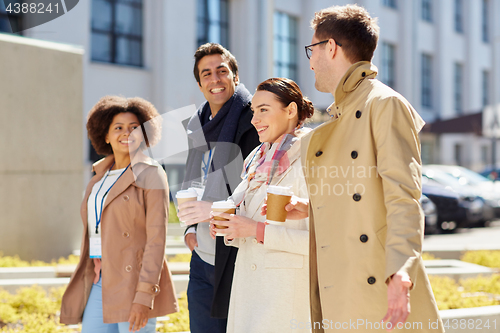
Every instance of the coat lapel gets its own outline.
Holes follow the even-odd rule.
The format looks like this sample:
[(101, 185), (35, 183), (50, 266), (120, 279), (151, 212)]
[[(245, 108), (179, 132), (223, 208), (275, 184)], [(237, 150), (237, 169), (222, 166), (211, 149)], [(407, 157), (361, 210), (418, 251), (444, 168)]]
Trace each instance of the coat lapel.
[(103, 212), (109, 204), (118, 196), (123, 192), (132, 184), (136, 181), (135, 180), (133, 172), (130, 166), (127, 169), (120, 178), (114, 185), (111, 189), (108, 194), (103, 207)]

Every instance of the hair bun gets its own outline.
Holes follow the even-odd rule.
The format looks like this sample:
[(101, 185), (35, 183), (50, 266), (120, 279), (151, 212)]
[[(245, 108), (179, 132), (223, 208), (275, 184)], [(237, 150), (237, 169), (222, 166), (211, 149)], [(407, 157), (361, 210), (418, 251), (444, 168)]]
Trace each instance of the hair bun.
[(308, 98), (304, 96), (303, 99), (303, 103), (302, 108), (305, 114), (306, 118), (310, 118), (313, 116), (314, 112), (314, 108), (313, 104)]

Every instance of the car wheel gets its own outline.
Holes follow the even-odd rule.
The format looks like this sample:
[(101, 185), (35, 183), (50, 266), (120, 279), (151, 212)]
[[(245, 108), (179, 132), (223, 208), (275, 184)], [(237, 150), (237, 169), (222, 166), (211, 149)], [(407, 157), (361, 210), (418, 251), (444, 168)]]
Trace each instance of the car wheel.
[(442, 233), (454, 233), (457, 228), (458, 224), (454, 221), (443, 221), (439, 223), (438, 224), (439, 228)]

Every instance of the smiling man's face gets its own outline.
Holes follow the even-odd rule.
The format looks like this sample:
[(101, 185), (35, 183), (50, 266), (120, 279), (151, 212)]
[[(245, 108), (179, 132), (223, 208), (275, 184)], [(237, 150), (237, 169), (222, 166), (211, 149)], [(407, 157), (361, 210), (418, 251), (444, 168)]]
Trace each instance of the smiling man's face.
[(215, 115), (220, 109), (231, 97), (235, 93), (235, 88), (238, 83), (238, 78), (232, 71), (227, 60), (220, 54), (206, 55), (199, 61), (198, 66), (200, 81), (199, 86), (200, 90), (204, 95), (210, 106), (213, 115)]

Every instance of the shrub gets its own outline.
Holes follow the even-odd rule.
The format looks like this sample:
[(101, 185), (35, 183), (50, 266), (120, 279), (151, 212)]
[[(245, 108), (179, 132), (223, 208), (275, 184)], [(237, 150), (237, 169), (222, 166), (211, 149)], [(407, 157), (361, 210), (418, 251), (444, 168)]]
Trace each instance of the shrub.
[(0, 267), (20, 267), (47, 266), (64, 265), (68, 265), (77, 264), (79, 260), (79, 256), (74, 255), (70, 255), (66, 258), (62, 257), (57, 260), (53, 260), (49, 263), (42, 261), (37, 260), (33, 260), (30, 262), (20, 259), (19, 255), (11, 256), (3, 256), (3, 252), (0, 252)]
[(488, 267), (500, 269), (500, 251), (478, 250), (480, 251), (469, 251), (464, 254), (460, 260), (480, 265)]
[(423, 252), (421, 256), (423, 260), (438, 260), (441, 258), (438, 258), (431, 254), (426, 252)]
[(177, 254), (168, 259), (168, 262), (190, 262), (191, 260), (191, 253), (180, 253), (178, 254)]
[(168, 222), (171, 223), (179, 223), (179, 220), (177, 216), (177, 210), (173, 202), (171, 201), (169, 205), (169, 218)]
[(494, 305), (500, 305), (500, 275), (496, 274), (490, 277), (481, 277), (460, 280), (458, 283), (453, 279), (446, 277), (431, 276), (429, 277), (437, 304), (439, 310), (476, 307)]
[(21, 260), (19, 256), (18, 255), (12, 256), (3, 256), (3, 252), (0, 252), (0, 267), (19, 267), (40, 266), (47, 266), (48, 264), (42, 261), (33, 260), (31, 263), (27, 261)]
[(178, 301), (180, 310), (176, 313), (168, 315), (169, 319), (168, 321), (160, 323), (157, 327), (157, 332), (178, 332), (189, 331), (189, 315), (187, 303), (187, 296), (186, 292), (183, 292), (180, 299)]

